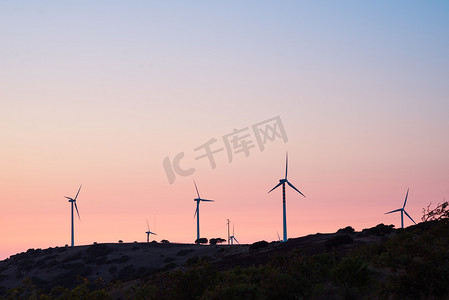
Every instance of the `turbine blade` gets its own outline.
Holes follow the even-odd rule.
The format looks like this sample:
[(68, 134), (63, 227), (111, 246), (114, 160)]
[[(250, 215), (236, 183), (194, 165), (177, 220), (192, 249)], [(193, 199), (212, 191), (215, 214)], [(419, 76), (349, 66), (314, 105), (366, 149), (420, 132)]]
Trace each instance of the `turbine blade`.
[(148, 220), (146, 219), (148, 231), (150, 231)]
[(197, 186), (195, 181), (194, 179), (194, 183), (195, 187), (198, 197), (199, 199), (200, 197)]
[(269, 193), (281, 185), (283, 183), (280, 183), (278, 184), (267, 193)]
[(403, 208), (405, 208), (406, 204), (409, 191), (409, 188), (408, 188), (405, 199), (404, 203)]
[(415, 225), (416, 223), (406, 211), (404, 209), (404, 213), (412, 220)]
[(200, 199), (200, 201), (213, 202), (214, 202), (214, 200), (202, 199)]
[(232, 236), (234, 236), (234, 223), (233, 226), (233, 231)]
[(64, 197), (70, 200), (75, 200), (69, 197), (66, 196)]
[(74, 199), (75, 201), (77, 198), (79, 193), (82, 186), (81, 184), (79, 188), (79, 189)]
[(233, 237), (235, 241), (239, 244), (240, 244), (236, 238), (234, 237)]
[(197, 207), (195, 211), (194, 218), (196, 217), (198, 209), (198, 205), (197, 203)]
[(276, 231), (279, 242), (281, 239), (279, 235), (278, 231)]
[(286, 152), (286, 166), (285, 179), (287, 179), (288, 164), (288, 152)]
[(384, 214), (388, 214), (401, 211), (404, 209), (398, 209), (391, 211)]
[(294, 189), (303, 196), (305, 197), (306, 196), (302, 193), (288, 181), (287, 180), (287, 184)]
[(76, 200), (74, 203), (75, 207), (79, 220), (80, 220), (80, 217), (76, 202)]

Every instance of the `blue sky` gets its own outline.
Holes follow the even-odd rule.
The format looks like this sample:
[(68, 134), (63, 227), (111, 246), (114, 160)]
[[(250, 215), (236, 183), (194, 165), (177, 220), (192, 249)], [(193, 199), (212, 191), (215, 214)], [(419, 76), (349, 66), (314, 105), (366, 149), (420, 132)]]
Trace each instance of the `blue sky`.
[[(62, 245), (69, 241), (69, 206), (63, 198), (83, 184), (79, 206), (83, 221), (77, 224), (77, 243), (145, 239), (146, 217), (153, 220), (161, 238), (188, 243), (195, 237), (193, 177), (206, 196), (218, 200), (202, 213), (205, 236), (224, 236), (226, 219), (230, 218), (239, 230), (239, 242), (276, 239), (275, 230), (281, 231), (280, 195), (265, 194), (282, 176), (285, 152), (290, 152), (292, 181), (308, 198), (289, 201), (289, 232), (293, 236), (332, 231), (351, 224), (358, 230), (383, 222), (398, 224), (399, 217), (382, 215), (400, 204), (410, 186), (409, 212), (418, 222), (423, 207), (449, 198), (449, 144), (448, 135), (449, 87), (449, 3), (445, 1), (378, 1), (372, 2), (348, 1), (221, 2), (103, 1), (63, 1), (3, 1), (0, 5), (0, 104), (1, 146), (0, 196), (2, 207), (0, 214), (0, 258), (29, 248)], [(185, 163), (194, 165), (197, 170), (194, 176), (182, 177), (170, 186), (162, 165), (163, 159), (184, 151), (188, 153), (211, 138), (220, 139), (234, 129), (243, 128), (280, 115), (288, 136), (288, 142), (275, 141), (263, 152), (253, 151), (249, 157), (239, 156), (230, 164), (224, 155), (218, 157), (216, 170), (187, 156)]]

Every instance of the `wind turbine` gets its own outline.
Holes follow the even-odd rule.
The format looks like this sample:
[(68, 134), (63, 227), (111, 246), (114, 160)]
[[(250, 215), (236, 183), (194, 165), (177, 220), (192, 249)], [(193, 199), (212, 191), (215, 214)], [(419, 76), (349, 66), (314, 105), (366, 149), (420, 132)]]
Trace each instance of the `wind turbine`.
[(194, 218), (197, 217), (197, 239), (201, 238), (200, 237), (200, 233), (199, 216), (199, 205), (201, 201), (212, 202), (214, 202), (214, 200), (212, 200), (202, 199), (199, 194), (197, 186), (195, 180), (194, 183), (195, 187), (198, 197), (193, 200), (197, 202), (196, 210), (195, 211)]
[(283, 199), (283, 241), (286, 242), (287, 240), (287, 234), (286, 213), (286, 202), (285, 185), (286, 183), (300, 194), (305, 197), (306, 196), (302, 193), (287, 180), (288, 162), (288, 153), (286, 153), (286, 166), (285, 177), (284, 179), (280, 179), (278, 184), (267, 193), (269, 193), (281, 185), (282, 185)]
[(234, 226), (233, 224), (233, 229), (232, 234), (229, 238), (229, 239), (231, 243), (232, 246), (233, 244), (234, 239), (238, 244), (240, 244), (236, 238), (235, 239), (234, 232)]
[(230, 221), (231, 220), (227, 219), (227, 234), (228, 239), (227, 241), (229, 246), (230, 242), (230, 234), (229, 227)]
[(70, 200), (68, 202), (72, 203), (71, 204), (71, 245), (73, 248), (74, 244), (74, 205), (79, 219), (80, 221), (80, 217), (76, 202), (76, 200), (78, 196), (82, 185), (80, 185), (80, 187), (74, 199), (66, 196), (64, 197)]
[(147, 237), (147, 242), (149, 242), (149, 238), (150, 234), (157, 235), (157, 234), (150, 231), (150, 229), (149, 224), (147, 219), (146, 222), (147, 220), (147, 225), (148, 231), (146, 231)]
[(279, 243), (281, 240), (281, 239), (279, 235), (278, 231), (276, 231)]
[(401, 228), (404, 228), (403, 216), (404, 212), (410, 220), (412, 220), (415, 225), (416, 223), (405, 210), (405, 208), (409, 191), (409, 189), (408, 187), (404, 203), (402, 208), (398, 209), (385, 213), (386, 214), (388, 214), (401, 211)]

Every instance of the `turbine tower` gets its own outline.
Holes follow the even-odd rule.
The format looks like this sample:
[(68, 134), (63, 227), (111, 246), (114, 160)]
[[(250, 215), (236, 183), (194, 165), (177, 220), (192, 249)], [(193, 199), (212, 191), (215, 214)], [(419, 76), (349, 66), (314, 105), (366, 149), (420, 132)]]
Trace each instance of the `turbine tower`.
[(195, 187), (198, 197), (193, 200), (197, 202), (196, 210), (195, 211), (194, 218), (197, 217), (197, 239), (201, 238), (200, 237), (200, 233), (199, 216), (199, 205), (201, 201), (210, 202), (214, 202), (214, 200), (212, 200), (202, 199), (199, 194), (197, 186), (195, 180), (194, 183)]
[(401, 228), (404, 228), (403, 214), (405, 213), (410, 220), (412, 220), (415, 225), (416, 223), (405, 210), (405, 208), (409, 191), (409, 189), (407, 189), (407, 191), (404, 203), (402, 208), (397, 209), (386, 213), (384, 214), (388, 214), (401, 211)]
[(231, 243), (232, 246), (233, 244), (234, 239), (238, 244), (240, 244), (236, 238), (235, 239), (234, 230), (234, 226), (233, 224), (233, 229), (232, 234), (229, 238), (229, 239)]
[(228, 242), (227, 240), (229, 246), (230, 243), (230, 233), (229, 226), (230, 222), (228, 218), (227, 221), (227, 232)]
[(146, 222), (147, 220), (147, 225), (148, 231), (146, 231), (147, 237), (147, 242), (149, 242), (149, 238), (150, 234), (157, 235), (157, 234), (150, 231), (150, 229), (149, 224), (147, 219)]
[(286, 154), (286, 166), (285, 177), (284, 179), (280, 179), (278, 184), (267, 193), (269, 193), (281, 185), (282, 185), (283, 201), (283, 241), (286, 242), (287, 240), (287, 234), (286, 213), (286, 200), (285, 185), (286, 183), (300, 194), (305, 197), (306, 196), (302, 193), (287, 180), (288, 162), (288, 151)]
[(82, 185), (80, 185), (80, 187), (74, 199), (66, 196), (64, 197), (70, 200), (67, 201), (71, 203), (71, 245), (73, 248), (74, 244), (74, 205), (79, 219), (80, 221), (80, 217), (76, 202), (76, 200), (78, 196)]

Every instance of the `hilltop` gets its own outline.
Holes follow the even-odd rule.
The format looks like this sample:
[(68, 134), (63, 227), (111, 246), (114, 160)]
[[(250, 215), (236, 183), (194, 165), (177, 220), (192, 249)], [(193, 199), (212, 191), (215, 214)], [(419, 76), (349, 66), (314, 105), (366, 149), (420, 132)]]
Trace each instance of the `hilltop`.
[(335, 233), (317, 234), (291, 239), (284, 243), (263, 241), (248, 245), (206, 245), (159, 243), (117, 243), (30, 250), (0, 262), (0, 295), (7, 297), (41, 295), (49, 295), (53, 298), (84, 297), (102, 299), (115, 298), (176, 299), (271, 299), (280, 295), (287, 299), (301, 297), (319, 299), (384, 295), (418, 296), (448, 296), (447, 281), (449, 277), (449, 224), (445, 220), (421, 223), (405, 229), (394, 229), (392, 225), (388, 226), (381, 224), (357, 233), (349, 226)]

